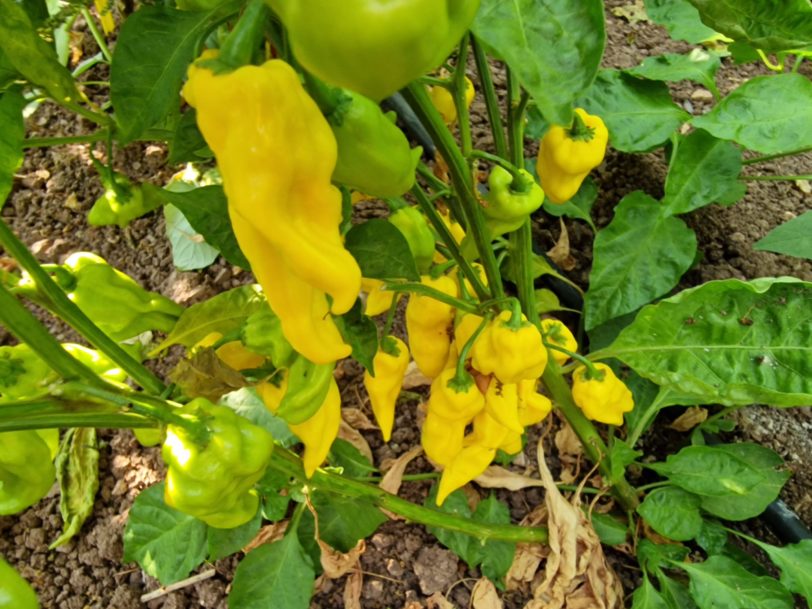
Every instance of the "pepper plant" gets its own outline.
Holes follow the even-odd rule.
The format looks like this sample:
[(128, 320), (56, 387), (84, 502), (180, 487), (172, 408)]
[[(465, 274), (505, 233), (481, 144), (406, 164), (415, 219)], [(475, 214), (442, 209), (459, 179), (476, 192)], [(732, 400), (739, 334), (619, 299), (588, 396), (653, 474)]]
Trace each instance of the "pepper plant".
[[(724, 34), (732, 52), (775, 53), (792, 71), (750, 80), (722, 99), (712, 78), (721, 61), (717, 51), (655, 58), (630, 71), (600, 70), (605, 34), (602, 1), (511, 3), (494, 0), (419, 0), (397, 3), (234, 0), (143, 4), (125, 16), (113, 2), (94, 7), (0, 0), (0, 198), (7, 198), (26, 148), (97, 142), (112, 160), (115, 147), (148, 140), (167, 143), (170, 162), (190, 165), (164, 188), (132, 183), (111, 164), (93, 160), (106, 191), (87, 216), (90, 223), (124, 225), (163, 206), (169, 226), (185, 226), (257, 281), (185, 308), (145, 288), (92, 253), (76, 253), (61, 264), (40, 264), (2, 220), (0, 244), (13, 263), (0, 276), (0, 321), (20, 343), (0, 348), (0, 514), (16, 514), (40, 500), (57, 477), (66, 532), (53, 544), (63, 544), (82, 527), (97, 489), (94, 428), (131, 428), (143, 444), (161, 444), (168, 477), (135, 500), (125, 534), (125, 556), (166, 585), (184, 578), (201, 563), (240, 551), (266, 521), (287, 523), (282, 538), (247, 552), (236, 571), (228, 603), (234, 609), (262, 606), (307, 607), (320, 564), (315, 539), (346, 553), (393, 514), (430, 527), (440, 540), (502, 588), (518, 544), (543, 544), (558, 532), (555, 486), (540, 454), (539, 469), (550, 512), (548, 526), (511, 524), (507, 507), (490, 496), (472, 512), (462, 493), (497, 460), (504, 464), (523, 451), (552, 411), (573, 430), (597, 472), (586, 492), (607, 493), (613, 514), (584, 517), (583, 533), (635, 554), (643, 571), (638, 589), (625, 591), (635, 607), (792, 607), (794, 594), (810, 597), (810, 577), (798, 564), (812, 552), (808, 540), (781, 548), (753, 540), (781, 570), (780, 582), (734, 560), (730, 523), (757, 516), (777, 497), (788, 476), (774, 452), (752, 444), (707, 444), (704, 433), (728, 430), (728, 410), (755, 402), (787, 407), (812, 404), (812, 285), (789, 277), (716, 281), (674, 293), (680, 278), (695, 262), (696, 238), (680, 217), (710, 203), (732, 204), (743, 196), (742, 166), (812, 148), (812, 131), (795, 128), (812, 108), (812, 85), (797, 70), (812, 46), (808, 2), (771, 4), (772, 20), (761, 23), (764, 2), (741, 0), (738, 10), (702, 0), (647, 0), (652, 19), (682, 16), (707, 39)], [(399, 394), (411, 361), (429, 386), (418, 420), (427, 470), (413, 479), (437, 479), (422, 506), (380, 489), (378, 467), (338, 437), (343, 403), (334, 368), (346, 357), (362, 365), (371, 410), (385, 442), (398, 425)], [(610, 224), (597, 228), (589, 212), (600, 186), (587, 176), (603, 162), (607, 145), (631, 154), (666, 145), (671, 162), (662, 201), (636, 190), (616, 203)], [(587, 222), (596, 233), (589, 287), (584, 292), (536, 248), (538, 226), (562, 215)], [(687, 446), (657, 462), (636, 449), (661, 409), (716, 404), (716, 413), (695, 429)], [(83, 136), (26, 138), (24, 108), (53, 102), (95, 127)], [(697, 79), (718, 99), (710, 113), (692, 118), (671, 102), (663, 81)], [(66, 33), (81, 16), (100, 53), (73, 68), (66, 67)], [(30, 300), (71, 325), (90, 346), (61, 345), (25, 305)], [(597, 552), (606, 587), (593, 606), (622, 607), (619, 581)], [(492, 135), (486, 149), (473, 138), (469, 104), (478, 96)], [(168, 378), (159, 378), (148, 364), (174, 346), (186, 354)], [(11, 575), (0, 582), (0, 594), (32, 606), (28, 590)], [(371, 198), (382, 202), (389, 214), (367, 220), (353, 210)], [(774, 121), (777, 98), (800, 109), (792, 119)], [(111, 102), (99, 108), (86, 94), (101, 83)], [(86, 81), (89, 69), (109, 63), (109, 81)], [(494, 83), (495, 68), (506, 73), (503, 107)], [(182, 546), (160, 541), (179, 528), (186, 531)], [(565, 584), (576, 590), (589, 576), (578, 572)], [(394, 329), (404, 299), (406, 333)], [(559, 594), (540, 586), (527, 597)], [(318, 516), (341, 525), (317, 528)], [(746, 149), (765, 155), (742, 160)]]

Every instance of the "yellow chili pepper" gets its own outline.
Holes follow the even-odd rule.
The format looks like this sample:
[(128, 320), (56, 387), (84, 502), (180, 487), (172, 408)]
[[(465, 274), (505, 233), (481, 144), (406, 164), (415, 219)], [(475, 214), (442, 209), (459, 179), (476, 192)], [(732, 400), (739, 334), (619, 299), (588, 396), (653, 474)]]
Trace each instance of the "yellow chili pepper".
[(618, 379), (610, 367), (600, 362), (593, 365), (599, 374), (603, 374), (602, 378), (587, 378), (587, 369), (583, 366), (578, 367), (573, 373), (572, 395), (575, 402), (589, 419), (612, 425), (623, 425), (623, 414), (632, 410), (634, 406), (633, 396), (631, 392), (622, 381)]
[[(457, 121), (457, 112), (452, 93), (446, 87), (437, 85), (428, 87), (429, 95), (433, 104), (440, 114), (444, 122), (449, 126), (453, 124)], [(473, 82), (466, 76), (465, 79), (465, 93), (464, 98), (467, 109), (469, 109), (475, 95), (475, 90)]]
[[(572, 352), (577, 352), (578, 348), (577, 342), (574, 336), (567, 326), (557, 319), (548, 318), (541, 321), (541, 330), (546, 342), (555, 344)], [(569, 358), (568, 354), (550, 348), (549, 352), (558, 365), (563, 365)]]
[(389, 342), (389, 352), (380, 347), (373, 360), (374, 378), (366, 370), (364, 374), (364, 384), (369, 395), (371, 407), (380, 428), (384, 441), (388, 442), (391, 436), (397, 398), (402, 387), (404, 377), (410, 360), (408, 346), (400, 339), (390, 335), (383, 340)]
[(383, 280), (367, 278), (362, 278), (361, 285), (361, 290), (367, 293), (365, 308), (365, 314), (371, 316), (375, 316), (388, 311), (396, 295), (395, 292), (381, 289), (384, 284)]
[(536, 379), (542, 374), (546, 366), (548, 356), (538, 329), (527, 321), (523, 314), (515, 324), (510, 311), (504, 311), (493, 320), (474, 343), (472, 351), (472, 361), (474, 368), (485, 374), (493, 374), (504, 383), (515, 383), (525, 379)]
[[(430, 378), (435, 378), (445, 368), (450, 349), (451, 340), (449, 334), (454, 317), (454, 308), (450, 305), (420, 294), (411, 294), (406, 309), (406, 324), (412, 357), (423, 374)], [(420, 280), (423, 284), (455, 297), (459, 294), (456, 282), (448, 276), (442, 276), (436, 279), (425, 276)]]

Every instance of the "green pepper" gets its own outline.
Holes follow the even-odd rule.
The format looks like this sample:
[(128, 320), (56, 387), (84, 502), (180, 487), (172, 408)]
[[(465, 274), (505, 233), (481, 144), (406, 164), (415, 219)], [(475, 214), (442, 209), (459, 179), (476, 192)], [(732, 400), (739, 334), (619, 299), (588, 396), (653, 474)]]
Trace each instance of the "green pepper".
[(0, 403), (23, 399), (33, 399), (47, 394), (49, 384), (55, 381), (58, 377), (44, 361), (26, 344), (19, 344), (15, 346), (0, 346)]
[(529, 215), (540, 207), (544, 199), (544, 193), (542, 189), (535, 181), (531, 174), (525, 170), (517, 171), (522, 178), (521, 184), (517, 184), (513, 175), (507, 170), (500, 166), (495, 166), (491, 171), (488, 179), (489, 191), (487, 198), (487, 205), (483, 209), (486, 220), (486, 227), (493, 236), (517, 230), (522, 225)]
[(292, 347), (283, 334), (280, 319), (269, 307), (256, 312), (247, 318), (241, 329), (241, 339), (246, 348), (255, 353), (269, 357), (276, 368), (289, 367), (295, 353)]
[(161, 206), (164, 202), (157, 194), (154, 188), (132, 185), (122, 174), (114, 174), (112, 178), (103, 178), (105, 192), (95, 202), (88, 214), (88, 223), (93, 226), (117, 225), (122, 228), (126, 226), (133, 220)]
[(349, 101), (340, 104), (335, 112), (328, 116), (338, 148), (338, 158), (332, 177), (333, 181), (374, 197), (395, 197), (407, 192), (414, 184), (416, 167), (422, 151), (420, 147), (411, 149), (407, 138), (394, 123), (394, 116), (390, 113), (385, 114), (377, 104), (369, 99), (351, 91), (343, 91)]
[(165, 502), (179, 511), (195, 517), (216, 528), (234, 528), (252, 520), (259, 506), (259, 498), (253, 487), (263, 476), (273, 451), (273, 439), (267, 431), (241, 417), (228, 407), (216, 405), (203, 398), (196, 398), (177, 411), (180, 416), (198, 418), (207, 424), (210, 435), (204, 446), (196, 442), (184, 427), (168, 424), (161, 454), (168, 467), (165, 485)]
[(419, 272), (424, 273), (428, 270), (433, 260), (435, 249), (435, 237), (425, 217), (415, 207), (401, 207), (389, 216), (389, 220), (405, 237), (411, 252), (416, 261)]
[(355, 0), (267, 0), (268, 4), (277, 12), (287, 29), (295, 57), (304, 68), (326, 82), (356, 91), (376, 101), (394, 93), (413, 80), (438, 67), (455, 47), (472, 22), (479, 6), (479, 0), (413, 0), (406, 2)]
[(334, 363), (326, 364), (315, 364), (301, 355), (295, 359), (287, 374), (287, 388), (275, 414), (284, 419), (290, 424), (299, 424), (309, 419), (319, 408), (325, 399), (333, 377)]
[(0, 433), (0, 515), (16, 514), (36, 503), (48, 493), (55, 479), (55, 471), (49, 447), (35, 430), (22, 430)]
[(114, 340), (120, 341), (131, 338), (148, 330), (170, 331), (183, 311), (182, 307), (164, 296), (144, 289), (128, 276), (110, 265), (101, 257), (86, 252), (72, 254), (62, 266), (73, 274), (74, 284), (66, 290), (69, 298), (95, 323)]
[(0, 556), (0, 609), (39, 609), (40, 606), (36, 595), (28, 582), (24, 579)]

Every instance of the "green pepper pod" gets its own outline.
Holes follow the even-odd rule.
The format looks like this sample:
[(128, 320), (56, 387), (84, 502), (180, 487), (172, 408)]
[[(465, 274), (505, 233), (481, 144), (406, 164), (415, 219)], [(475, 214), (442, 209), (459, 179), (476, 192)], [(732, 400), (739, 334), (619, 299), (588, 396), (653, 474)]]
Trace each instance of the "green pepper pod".
[(433, 260), (435, 249), (435, 237), (426, 219), (420, 211), (413, 207), (402, 207), (389, 216), (389, 222), (395, 226), (405, 237), (420, 273), (426, 273)]
[(319, 408), (324, 401), (333, 378), (334, 364), (315, 364), (306, 358), (299, 356), (290, 367), (287, 377), (287, 389), (280, 403), (276, 414), (291, 424), (299, 424), (309, 419)]
[(0, 433), (0, 515), (16, 514), (36, 503), (48, 493), (55, 479), (55, 471), (49, 447), (35, 430), (22, 430)]
[(35, 593), (28, 582), (24, 579), (0, 556), (0, 609), (39, 609), (40, 605)]

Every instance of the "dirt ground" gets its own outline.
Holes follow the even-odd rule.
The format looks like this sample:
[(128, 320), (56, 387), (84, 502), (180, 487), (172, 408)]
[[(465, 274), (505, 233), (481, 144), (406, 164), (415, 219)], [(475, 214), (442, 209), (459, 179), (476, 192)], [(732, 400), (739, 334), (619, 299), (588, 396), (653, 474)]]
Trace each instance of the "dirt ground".
[[(157, 449), (142, 449), (128, 431), (102, 434), (101, 484), (94, 511), (80, 534), (66, 546), (49, 552), (48, 545), (62, 530), (56, 490), (21, 516), (0, 517), (0, 551), (32, 582), (45, 609), (137, 609), (226, 608), (226, 593), (237, 561), (233, 558), (216, 562), (214, 577), (142, 605), (138, 598), (159, 586), (134, 564), (122, 564), (122, 532), (129, 508), (140, 491), (163, 478), (163, 468)], [(175, 271), (161, 213), (153, 213), (124, 229), (88, 227), (84, 216), (102, 189), (90, 163), (88, 145), (74, 145), (28, 152), (3, 216), (43, 262), (52, 262), (77, 249), (95, 251), (143, 284), (187, 305), (250, 280), (250, 275), (220, 260), (203, 272)], [(731, 209), (712, 205), (690, 216), (687, 221), (697, 232), (702, 259), (685, 277), (681, 288), (713, 279), (787, 275), (812, 280), (812, 265), (807, 261), (752, 250), (752, 244), (778, 225), (812, 208), (812, 195), (790, 182), (750, 182), (747, 197)], [(427, 596), (440, 591), (457, 607), (469, 607), (471, 587), (479, 576), (419, 526), (388, 521), (369, 539), (362, 560), (364, 576), (361, 604), (366, 609), (426, 607)], [(738, 437), (760, 442), (778, 451), (794, 474), (781, 496), (808, 525), (812, 525), (812, 416), (808, 408), (779, 411), (753, 406), (737, 412)], [(611, 151), (595, 176), (601, 190), (594, 217), (599, 227), (608, 223), (615, 203), (636, 188), (661, 197), (666, 168), (662, 153), (630, 156)], [(628, 3), (618, 0), (607, 0), (608, 45), (603, 65), (620, 68), (636, 65), (648, 56), (689, 50), (687, 45), (669, 40), (664, 30), (648, 22), (629, 23), (611, 11)], [(166, 150), (157, 146), (132, 146), (117, 152), (115, 165), (136, 178), (162, 185), (176, 169), (165, 164)], [(416, 399), (401, 406), (392, 441), (385, 446), (376, 432), (363, 432), (378, 462), (405, 453), (420, 440), (415, 423)], [(30, 120), (29, 137), (72, 135), (89, 127), (45, 105)], [(576, 265), (570, 275), (583, 284), (589, 273), (592, 233), (584, 223), (567, 221)], [(345, 406), (370, 410), (360, 383), (360, 366), (351, 362), (342, 366), (341, 388)], [(676, 99), (691, 114), (706, 112), (708, 97), (699, 86), (688, 83), (671, 87)], [(321, 581), (311, 609), (343, 607), (344, 580)], [(735, 67), (726, 59), (717, 81), (723, 94), (764, 68), (757, 66)], [(542, 500), (538, 489), (504, 494), (516, 521)], [(808, 173), (812, 154), (757, 167), (765, 173)], [(610, 557), (626, 585), (632, 587), (636, 577), (633, 559), (619, 555)], [(539, 219), (541, 248), (549, 249), (558, 237), (558, 221)], [(405, 483), (403, 495), (421, 502), (428, 490), (428, 482)], [(507, 595), (505, 607), (522, 607), (526, 599)], [(408, 472), (430, 471), (427, 463), (418, 458)], [(54, 329), (61, 339), (74, 338), (70, 331), (58, 325)], [(472, 113), (483, 117), (482, 101), (477, 98)], [(0, 328), (0, 345), (10, 337)], [(663, 421), (675, 416), (666, 410)]]

